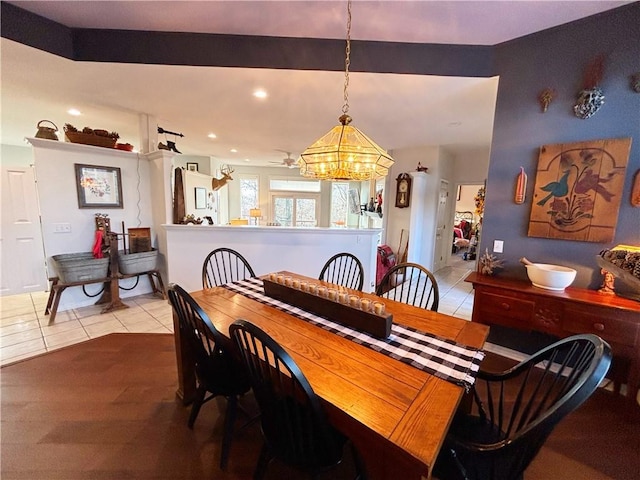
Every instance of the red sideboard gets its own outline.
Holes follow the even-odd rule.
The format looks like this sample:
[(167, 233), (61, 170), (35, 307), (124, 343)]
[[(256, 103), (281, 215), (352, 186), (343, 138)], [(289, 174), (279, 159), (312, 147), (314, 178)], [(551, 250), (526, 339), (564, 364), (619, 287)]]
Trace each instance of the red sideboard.
[[(640, 384), (640, 302), (612, 295), (602, 294), (592, 290), (569, 287), (563, 291), (552, 291), (535, 287), (528, 281), (488, 276), (473, 272), (464, 280), (473, 284), (475, 292), (472, 321), (488, 325), (498, 325), (525, 331), (535, 331), (553, 335), (561, 338), (580, 333), (593, 333), (607, 341), (611, 346), (614, 357), (614, 364), (619, 363), (627, 373), (627, 391), (630, 399), (636, 398)], [(614, 375), (615, 388), (619, 390), (619, 378)]]

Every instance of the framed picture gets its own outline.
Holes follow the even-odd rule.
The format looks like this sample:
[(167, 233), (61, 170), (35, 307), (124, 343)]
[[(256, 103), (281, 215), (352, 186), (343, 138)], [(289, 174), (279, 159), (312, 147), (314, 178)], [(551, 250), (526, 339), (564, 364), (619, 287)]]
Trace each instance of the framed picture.
[(190, 171), (197, 172), (198, 170), (198, 163), (187, 162), (186, 165), (187, 170)]
[(123, 202), (121, 178), (121, 168), (81, 164), (75, 164), (76, 184), (79, 208), (123, 208)]
[(206, 188), (202, 187), (195, 187), (195, 208), (198, 209), (206, 209), (207, 192)]

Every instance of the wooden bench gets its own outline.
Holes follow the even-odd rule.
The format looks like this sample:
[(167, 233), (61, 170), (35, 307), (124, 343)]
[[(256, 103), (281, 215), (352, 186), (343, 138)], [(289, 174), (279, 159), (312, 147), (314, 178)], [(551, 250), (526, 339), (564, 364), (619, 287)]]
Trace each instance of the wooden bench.
[(136, 274), (118, 274), (114, 277), (109, 277), (75, 282), (65, 283), (60, 281), (59, 277), (49, 277), (51, 284), (50, 293), (45, 310), (45, 315), (50, 315), (49, 324), (54, 322), (61, 296), (64, 290), (69, 287), (82, 286), (90, 284), (104, 283), (104, 291), (101, 297), (95, 304), (106, 304), (100, 313), (106, 313), (115, 310), (127, 308), (129, 307), (121, 301), (119, 295), (119, 280), (144, 275), (148, 276), (152, 289), (152, 294), (161, 296), (161, 298), (166, 299), (166, 293), (160, 272), (156, 269)]

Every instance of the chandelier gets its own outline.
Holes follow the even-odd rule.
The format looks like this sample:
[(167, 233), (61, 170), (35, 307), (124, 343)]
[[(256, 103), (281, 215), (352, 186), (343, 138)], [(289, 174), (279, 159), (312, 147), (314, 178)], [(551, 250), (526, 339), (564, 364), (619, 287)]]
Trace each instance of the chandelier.
[(348, 96), (350, 56), (351, 6), (351, 0), (347, 1), (348, 18), (347, 23), (344, 95), (343, 113), (339, 118), (340, 123), (306, 149), (300, 156), (298, 163), (300, 167), (300, 173), (304, 177), (326, 180), (355, 180), (360, 181), (384, 177), (393, 163), (392, 157), (356, 127), (350, 125), (352, 119), (348, 114), (349, 109)]

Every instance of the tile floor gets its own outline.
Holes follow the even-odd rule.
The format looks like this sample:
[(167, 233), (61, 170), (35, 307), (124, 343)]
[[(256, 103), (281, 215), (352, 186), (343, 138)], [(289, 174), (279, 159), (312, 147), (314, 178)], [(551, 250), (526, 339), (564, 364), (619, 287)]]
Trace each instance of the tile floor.
[(102, 306), (92, 306), (64, 311), (58, 311), (54, 324), (49, 325), (49, 316), (44, 314), (49, 292), (38, 292), (0, 298), (0, 364), (3, 365), (97, 337), (117, 332), (142, 333), (172, 333), (173, 329), (171, 308), (168, 302), (150, 294), (122, 299), (129, 308), (104, 314), (100, 313)]
[[(54, 324), (49, 325), (48, 317), (44, 313), (48, 297), (47, 291), (0, 298), (0, 366), (114, 332), (145, 333), (173, 333), (173, 328), (171, 308), (167, 301), (151, 295), (145, 295), (123, 299), (129, 308), (104, 314), (100, 314), (101, 306), (92, 306), (58, 312)], [(440, 301), (439, 312), (468, 320), (470, 320), (473, 306), (473, 293), (471, 285), (463, 281), (473, 266), (473, 262), (466, 262), (457, 257), (452, 257), (450, 265), (436, 272), (440, 293)], [(518, 358), (515, 352), (493, 346), (488, 346), (490, 350), (503, 355)]]

